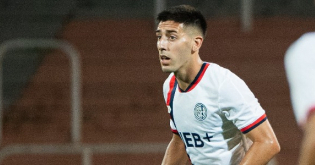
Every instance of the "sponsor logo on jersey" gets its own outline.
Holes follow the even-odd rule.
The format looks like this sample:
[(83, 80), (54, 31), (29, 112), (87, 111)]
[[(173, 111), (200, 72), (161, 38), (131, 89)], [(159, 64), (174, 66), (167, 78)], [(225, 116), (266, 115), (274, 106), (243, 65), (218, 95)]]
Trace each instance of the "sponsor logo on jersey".
[(201, 103), (197, 103), (195, 106), (194, 110), (194, 114), (195, 118), (199, 121), (202, 121), (206, 119), (207, 115), (207, 109), (204, 104)]
[(178, 132), (180, 136), (184, 143), (185, 143), (186, 147), (198, 147), (196, 148), (204, 147), (205, 142), (211, 142), (211, 138), (213, 138), (213, 136), (210, 136), (209, 133), (205, 133), (205, 135), (204, 136), (197, 134), (199, 133), (182, 132)]

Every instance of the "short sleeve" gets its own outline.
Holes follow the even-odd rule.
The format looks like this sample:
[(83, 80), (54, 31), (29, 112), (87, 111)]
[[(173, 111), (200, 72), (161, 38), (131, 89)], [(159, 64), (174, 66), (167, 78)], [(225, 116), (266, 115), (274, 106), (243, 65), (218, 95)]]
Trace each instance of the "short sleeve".
[(237, 76), (230, 71), (225, 79), (219, 87), (219, 106), (221, 110), (225, 115), (227, 119), (233, 122), (235, 126), (239, 129), (244, 133), (247, 133), (259, 125), (266, 120), (265, 112), (254, 95), (250, 90), (243, 80), (242, 80)]
[(173, 121), (173, 120), (170, 119), (170, 123), (171, 131), (176, 134), (178, 134), (178, 132)]
[[(170, 74), (168, 78), (166, 80), (163, 85), (163, 94), (167, 109), (167, 110), (169, 114), (170, 115), (170, 110), (171, 112), (170, 106), (168, 105), (170, 94), (170, 90), (172, 90), (172, 86), (173, 86), (172, 82), (173, 74)], [(174, 123), (170, 116), (170, 126), (172, 132), (176, 134), (178, 134), (178, 132)]]

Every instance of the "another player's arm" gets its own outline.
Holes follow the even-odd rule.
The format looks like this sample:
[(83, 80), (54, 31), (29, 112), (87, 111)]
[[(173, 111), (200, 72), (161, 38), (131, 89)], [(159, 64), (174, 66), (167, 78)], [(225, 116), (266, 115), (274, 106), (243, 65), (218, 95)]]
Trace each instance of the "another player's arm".
[(172, 138), (166, 150), (162, 163), (162, 165), (179, 165), (186, 164), (188, 160), (188, 157), (186, 153), (185, 146), (185, 145), (181, 139), (179, 135), (174, 133)]
[(241, 162), (240, 165), (253, 165), (251, 164), (260, 165), (264, 165), (268, 163), (280, 150), (280, 146), (275, 135), (273, 130), (268, 120), (267, 120), (246, 134), (245, 135), (253, 141), (252, 145), (246, 153), (245, 156)]
[(306, 165), (315, 164), (315, 156), (314, 158), (315, 150), (315, 131), (314, 127), (315, 123), (315, 114), (313, 113), (309, 118), (304, 126), (304, 135), (303, 137), (301, 149), (299, 159), (299, 165)]

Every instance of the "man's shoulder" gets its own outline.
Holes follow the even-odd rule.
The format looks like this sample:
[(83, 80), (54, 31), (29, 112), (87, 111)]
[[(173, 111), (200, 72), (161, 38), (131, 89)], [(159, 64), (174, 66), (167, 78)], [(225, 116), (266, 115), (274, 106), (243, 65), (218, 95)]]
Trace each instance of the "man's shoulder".
[(224, 71), (228, 69), (224, 67), (219, 64), (212, 62), (206, 62), (209, 64), (209, 68), (213, 69), (217, 71)]
[(164, 83), (169, 82), (170, 82), (172, 78), (174, 75), (174, 73), (170, 73), (168, 77), (165, 79)]
[(290, 47), (290, 49), (296, 50), (297, 49), (303, 49), (307, 48), (311, 49), (315, 49), (314, 45), (315, 41), (315, 32), (309, 32), (304, 34), (300, 37), (300, 38), (295, 41)]
[(169, 75), (165, 80), (163, 84), (163, 88), (165, 89), (165, 88), (169, 87), (170, 82), (173, 77), (174, 77), (174, 73), (170, 73)]
[(210, 65), (209, 65), (207, 74), (213, 77), (217, 77), (216, 78), (220, 77), (224, 77), (230, 74), (231, 73), (233, 73), (230, 70), (224, 67), (223, 67), (216, 63), (209, 62)]
[(300, 38), (300, 40), (307, 40), (314, 41), (315, 39), (315, 32), (310, 32), (303, 34)]
[(315, 32), (309, 32), (302, 35), (302, 36), (293, 43), (290, 46), (286, 52), (285, 61), (287, 63), (291, 62), (293, 65), (293, 63), (295, 64), (299, 61), (303, 60), (304, 59), (309, 59), (307, 60), (315, 59), (314, 56), (315, 49), (314, 45), (315, 41)]

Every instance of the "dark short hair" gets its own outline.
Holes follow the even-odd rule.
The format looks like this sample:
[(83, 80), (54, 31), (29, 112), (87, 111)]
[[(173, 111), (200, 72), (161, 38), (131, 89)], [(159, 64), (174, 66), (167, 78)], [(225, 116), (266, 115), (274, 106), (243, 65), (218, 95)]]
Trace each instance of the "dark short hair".
[(204, 38), (206, 35), (207, 27), (207, 23), (204, 17), (200, 11), (193, 7), (188, 5), (178, 5), (180, 6), (175, 6), (165, 10), (159, 13), (157, 17), (157, 21), (160, 22), (171, 21), (169, 20), (174, 21), (179, 23), (183, 23), (186, 26), (194, 26), (200, 29)]

